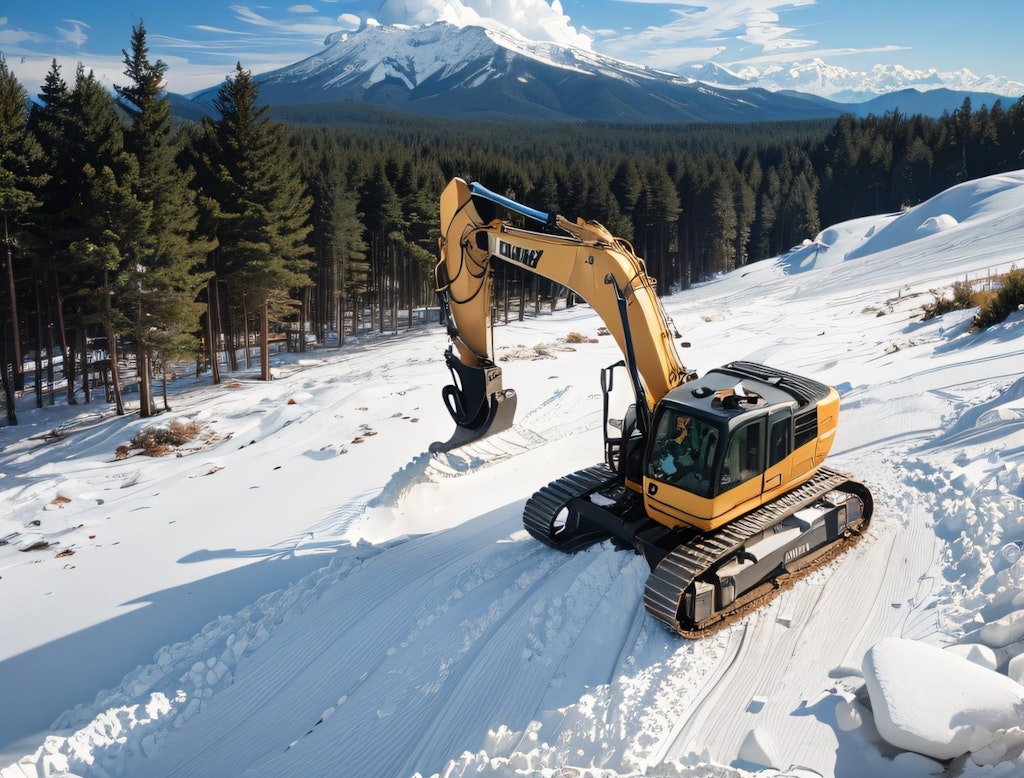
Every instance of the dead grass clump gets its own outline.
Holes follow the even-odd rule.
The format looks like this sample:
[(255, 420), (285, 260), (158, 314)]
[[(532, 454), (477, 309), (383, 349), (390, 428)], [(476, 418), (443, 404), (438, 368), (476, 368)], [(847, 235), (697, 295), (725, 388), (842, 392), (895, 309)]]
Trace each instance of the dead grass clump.
[(201, 433), (201, 426), (193, 421), (173, 420), (168, 425), (160, 427), (149, 427), (141, 431), (133, 438), (128, 447), (128, 451), (122, 451), (123, 447), (118, 448), (118, 458), (123, 458), (122, 454), (126, 455), (133, 449), (140, 449), (139, 453), (146, 456), (157, 457), (164, 456), (196, 439)]
[(571, 344), (594, 343), (598, 342), (596, 338), (591, 338), (579, 332), (572, 331), (565, 337), (564, 342)]
[(924, 319), (928, 320), (952, 311), (971, 308), (977, 306), (976, 295), (973, 284), (965, 280), (954, 282), (949, 290), (931, 290), (935, 301), (924, 306)]
[(980, 305), (980, 310), (974, 321), (975, 327), (985, 328), (1001, 322), (1015, 311), (1024, 310), (1024, 270), (1014, 269), (998, 279), (999, 287), (997, 291), (991, 292), (987, 299)]

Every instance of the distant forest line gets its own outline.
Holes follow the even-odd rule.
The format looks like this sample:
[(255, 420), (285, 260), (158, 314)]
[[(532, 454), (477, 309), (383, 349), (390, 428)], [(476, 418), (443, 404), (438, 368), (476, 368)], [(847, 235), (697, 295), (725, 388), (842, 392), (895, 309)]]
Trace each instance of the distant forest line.
[[(1024, 100), (975, 108), (969, 101), (938, 119), (900, 114), (808, 122), (720, 125), (657, 125), (494, 123), (406, 117), (345, 104), (343, 121), (322, 106), (316, 112), (261, 106), (258, 83), (241, 66), (226, 80), (215, 103), (216, 115), (194, 123), (173, 118), (162, 87), (166, 64), (149, 60), (144, 28), (139, 25), (125, 54), (125, 84), (112, 95), (80, 66), (69, 84), (55, 61), (38, 97), (32, 101), (0, 58), (0, 203), (5, 277), (0, 298), (4, 329), (0, 350), (8, 423), (15, 423), (13, 394), (25, 388), (22, 363), (35, 358), (37, 386), (56, 361), (64, 367), (69, 402), (88, 401), (97, 342), (105, 346), (116, 396), (118, 355), (109, 348), (122, 343), (138, 360), (141, 415), (157, 412), (150, 383), (172, 360), (195, 359), (219, 381), (219, 365), (237, 369), (237, 355), (257, 343), (263, 377), (269, 378), (268, 341), (273, 332), (291, 328), (321, 342), (370, 329), (391, 330), (412, 322), (412, 310), (435, 305), (439, 192), (456, 175), (537, 209), (600, 222), (633, 245), (664, 293), (785, 251), (839, 221), (911, 207), (960, 182), (1024, 167)], [(495, 266), (501, 305), (559, 292), (516, 268)]]

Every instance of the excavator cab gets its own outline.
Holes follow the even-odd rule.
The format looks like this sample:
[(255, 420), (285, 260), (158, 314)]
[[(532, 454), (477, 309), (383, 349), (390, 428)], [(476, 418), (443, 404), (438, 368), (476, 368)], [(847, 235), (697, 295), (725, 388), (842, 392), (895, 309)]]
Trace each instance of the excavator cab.
[(670, 526), (692, 526), (705, 531), (717, 528), (807, 478), (824, 460), (834, 438), (838, 396), (833, 388), (760, 365), (739, 362), (708, 372), (702, 379), (670, 392), (655, 410), (645, 462), (644, 492), (648, 509)]

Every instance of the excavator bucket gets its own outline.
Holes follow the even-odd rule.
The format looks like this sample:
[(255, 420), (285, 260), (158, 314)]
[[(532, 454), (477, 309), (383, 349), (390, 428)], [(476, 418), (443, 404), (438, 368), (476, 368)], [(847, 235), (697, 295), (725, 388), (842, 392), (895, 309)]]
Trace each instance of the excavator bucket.
[(513, 424), (517, 400), (515, 391), (502, 389), (501, 368), (496, 366), (480, 367), (465, 366), (452, 352), (450, 347), (445, 354), (447, 364), (452, 374), (453, 384), (443, 387), (442, 397), (449, 412), (456, 423), (456, 430), (448, 441), (431, 443), (430, 453), (446, 452), (487, 436), (509, 428)]

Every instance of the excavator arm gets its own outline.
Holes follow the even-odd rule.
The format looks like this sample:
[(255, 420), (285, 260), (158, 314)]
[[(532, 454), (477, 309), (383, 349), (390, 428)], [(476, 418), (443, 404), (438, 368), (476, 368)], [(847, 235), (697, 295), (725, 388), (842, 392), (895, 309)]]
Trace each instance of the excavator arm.
[[(447, 186), (440, 197), (441, 235), (439, 241), (440, 259), (435, 270), (437, 290), (452, 343), (445, 357), (454, 382), (443, 390), (443, 398), (458, 428), (450, 441), (433, 445), (432, 450), (443, 452), (512, 425), (516, 393), (502, 386), (501, 368), (495, 365), (492, 332), (492, 262), (498, 259), (563, 285), (581, 297), (596, 311), (622, 352), (634, 384), (641, 428), (654, 407), (669, 391), (692, 377), (680, 362), (672, 340), (672, 329), (657, 296), (654, 280), (648, 276), (645, 264), (626, 241), (614, 236), (597, 221), (572, 220), (537, 210), (455, 177)], [(473, 202), (481, 197), (542, 226), (545, 231), (525, 229), (500, 218), (485, 223)]]

